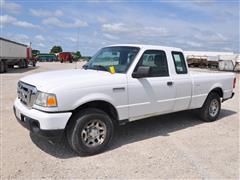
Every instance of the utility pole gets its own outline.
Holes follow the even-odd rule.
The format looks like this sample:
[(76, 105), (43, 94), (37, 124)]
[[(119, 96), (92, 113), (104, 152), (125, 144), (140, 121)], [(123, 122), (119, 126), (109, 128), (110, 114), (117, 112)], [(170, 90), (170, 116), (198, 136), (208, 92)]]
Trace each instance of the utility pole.
[[(75, 51), (79, 51), (79, 33), (80, 33), (78, 28), (77, 35), (77, 45), (76, 43), (77, 47), (76, 49), (78, 49)], [(77, 60), (75, 63), (75, 69), (77, 69)]]

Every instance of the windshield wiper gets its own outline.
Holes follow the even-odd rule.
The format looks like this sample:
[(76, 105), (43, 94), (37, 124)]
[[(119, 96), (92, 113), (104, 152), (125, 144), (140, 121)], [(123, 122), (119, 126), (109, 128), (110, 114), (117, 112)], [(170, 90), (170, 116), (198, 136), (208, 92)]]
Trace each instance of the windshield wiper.
[(108, 70), (105, 66), (99, 65), (94, 65), (91, 67), (96, 68), (98, 68), (95, 70), (99, 70), (108, 71)]
[(108, 71), (106, 72), (110, 71), (104, 66), (100, 65), (96, 65), (90, 66), (86, 64), (81, 67), (86, 70), (89, 69), (99, 70)]

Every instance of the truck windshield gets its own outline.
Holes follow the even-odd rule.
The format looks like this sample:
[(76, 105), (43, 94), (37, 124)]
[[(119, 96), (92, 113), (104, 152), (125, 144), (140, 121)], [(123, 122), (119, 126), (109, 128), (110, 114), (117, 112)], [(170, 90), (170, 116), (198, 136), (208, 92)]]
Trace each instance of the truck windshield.
[(97, 52), (95, 56), (93, 56), (91, 60), (83, 67), (86, 69), (92, 69), (105, 71), (109, 71), (109, 67), (112, 66), (114, 66), (116, 74), (117, 73), (126, 73), (126, 72), (137, 54), (138, 53), (140, 48), (136, 47), (124, 47), (116, 46), (114, 47), (109, 47), (103, 48), (99, 51)]

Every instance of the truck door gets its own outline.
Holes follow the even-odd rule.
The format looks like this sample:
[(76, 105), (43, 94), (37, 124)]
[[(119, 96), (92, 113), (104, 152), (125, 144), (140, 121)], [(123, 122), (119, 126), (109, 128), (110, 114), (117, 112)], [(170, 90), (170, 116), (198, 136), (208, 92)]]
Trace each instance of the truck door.
[(129, 114), (130, 120), (138, 119), (157, 114), (161, 114), (171, 112), (174, 106), (175, 88), (172, 83), (172, 80), (169, 74), (168, 64), (166, 55), (164, 51), (158, 50), (146, 50), (141, 57), (139, 61), (134, 70), (134, 72), (141, 66), (145, 67), (149, 67), (149, 76), (142, 78), (134, 78), (130, 75), (128, 76), (129, 110)]

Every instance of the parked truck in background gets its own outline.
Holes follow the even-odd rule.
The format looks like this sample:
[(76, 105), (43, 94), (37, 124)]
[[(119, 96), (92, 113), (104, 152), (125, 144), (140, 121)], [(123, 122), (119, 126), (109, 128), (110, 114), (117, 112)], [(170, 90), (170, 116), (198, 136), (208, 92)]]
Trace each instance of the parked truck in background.
[(81, 69), (76, 69), (46, 72), (23, 77), (18, 83), (18, 96), (15, 101), (14, 106), (14, 112), (16, 117), (21, 124), (32, 132), (41, 136), (52, 137), (56, 136), (60, 137), (65, 134), (69, 144), (73, 150), (79, 153), (92, 154), (98, 153), (104, 150), (112, 139), (115, 129), (118, 125), (148, 117), (176, 112), (186, 110), (197, 109), (202, 120), (209, 122), (213, 121), (217, 119), (221, 109), (221, 103), (233, 97), (236, 80), (234, 73), (224, 72), (214, 72), (210, 73), (202, 72), (191, 72), (188, 67), (181, 49), (170, 47), (143, 45), (132, 45), (124, 44), (110, 46), (103, 48)]
[(72, 63), (74, 59), (74, 58), (71, 52), (62, 52), (58, 54), (58, 59), (61, 63), (65, 62), (69, 62)]
[(8, 68), (12, 68), (15, 66), (13, 65), (18, 65), (19, 68), (28, 68), (28, 65), (31, 64), (34, 66), (36, 65), (36, 61), (33, 59), (32, 58), (32, 52), (31, 47), (28, 47), (27, 45), (10, 40), (0, 37), (0, 73), (8, 72), (7, 71)]

